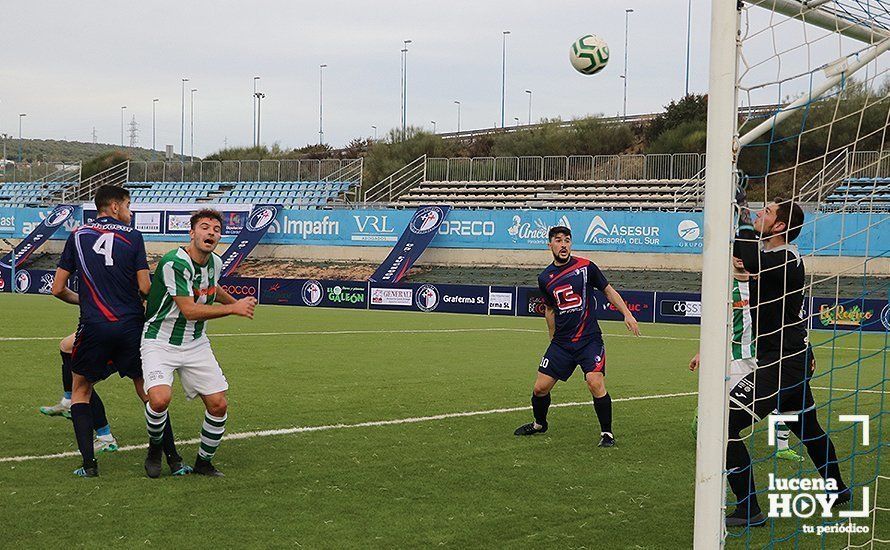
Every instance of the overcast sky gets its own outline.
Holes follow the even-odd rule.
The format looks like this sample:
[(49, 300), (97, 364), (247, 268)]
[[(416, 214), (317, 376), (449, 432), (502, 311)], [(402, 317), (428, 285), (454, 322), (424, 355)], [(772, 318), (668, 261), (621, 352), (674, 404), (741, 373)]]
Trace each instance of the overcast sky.
[[(89, 141), (94, 126), (100, 142), (120, 143), (120, 106), (140, 123), (139, 146), (151, 146), (151, 99), (157, 96), (157, 148), (172, 143), (179, 151), (181, 78), (189, 78), (186, 101), (186, 155), (189, 149), (188, 90), (195, 87), (195, 154), (204, 155), (222, 147), (251, 144), (253, 76), (261, 76), (263, 142), (292, 147), (318, 142), (319, 64), (324, 63), (324, 140), (339, 147), (355, 136), (369, 136), (375, 124), (382, 135), (400, 122), (400, 51), (403, 39), (411, 39), (408, 56), (408, 123), (430, 127), (434, 119), (440, 131), (454, 131), (458, 120), (454, 99), (462, 102), (462, 129), (499, 125), (502, 31), (508, 29), (506, 73), (506, 121), (527, 120), (528, 89), (532, 90), (533, 119), (556, 117), (569, 118), (597, 113), (618, 114), (622, 107), (625, 8), (633, 8), (629, 26), (628, 113), (653, 112), (685, 92), (686, 0), (582, 1), (481, 0), (421, 1), (186, 1), (119, 2), (79, 1), (22, 2), (4, 12), (4, 60), (0, 69), (0, 132), (18, 135), (17, 113), (25, 113), (24, 136)], [(571, 41), (586, 33), (598, 34), (610, 44), (611, 64), (599, 74), (588, 78), (574, 71), (567, 60)], [(693, 0), (691, 92), (706, 92), (709, 0)]]

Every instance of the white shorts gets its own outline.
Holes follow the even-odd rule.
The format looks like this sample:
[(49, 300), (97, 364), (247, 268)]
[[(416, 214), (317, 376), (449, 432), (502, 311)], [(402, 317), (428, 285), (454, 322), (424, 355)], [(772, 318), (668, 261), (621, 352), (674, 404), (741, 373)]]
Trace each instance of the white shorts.
[(732, 390), (737, 385), (739, 381), (757, 368), (757, 363), (756, 358), (749, 358), (745, 359), (732, 360), (730, 367), (728, 390)]
[(228, 383), (213, 353), (208, 339), (189, 347), (176, 346), (152, 340), (143, 340), (141, 346), (142, 365), (145, 391), (160, 385), (173, 386), (174, 372), (179, 372), (179, 379), (188, 400), (198, 395), (211, 395), (228, 389)]

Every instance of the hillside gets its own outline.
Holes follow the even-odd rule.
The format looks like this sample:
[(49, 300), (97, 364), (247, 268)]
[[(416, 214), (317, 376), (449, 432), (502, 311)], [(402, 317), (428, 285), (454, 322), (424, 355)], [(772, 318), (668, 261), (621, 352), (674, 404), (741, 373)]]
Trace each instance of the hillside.
[[(122, 147), (110, 144), (46, 139), (22, 139), (22, 145), (23, 158), (27, 162), (56, 161), (86, 161), (112, 151), (124, 151), (128, 157), (134, 160), (152, 160), (152, 150), (138, 147)], [(19, 148), (19, 139), (8, 136), (4, 142), (7, 159), (14, 161), (18, 160)], [(163, 157), (163, 152), (158, 152), (154, 157), (159, 159)]]

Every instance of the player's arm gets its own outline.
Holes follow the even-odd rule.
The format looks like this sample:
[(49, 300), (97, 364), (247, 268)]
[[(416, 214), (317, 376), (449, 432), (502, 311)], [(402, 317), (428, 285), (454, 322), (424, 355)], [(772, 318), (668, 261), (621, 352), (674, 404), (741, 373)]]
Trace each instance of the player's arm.
[(75, 237), (75, 233), (72, 232), (69, 236), (63, 249), (62, 254), (58, 263), (52, 286), (52, 295), (68, 304), (79, 305), (79, 295), (67, 288), (67, 283), (72, 273), (77, 271), (77, 261), (76, 246), (74, 242)]
[(547, 323), (549, 336), (552, 341), (555, 334), (556, 325), (555, 320), (555, 309), (550, 306), (545, 304), (545, 308), (544, 315)]
[(79, 298), (78, 294), (74, 292), (67, 287), (67, 282), (70, 277), (70, 272), (60, 267), (56, 271), (53, 282), (52, 289), (52, 295), (66, 303), (74, 305), (79, 305)]
[(611, 284), (608, 284), (603, 288), (603, 292), (608, 301), (624, 316), (624, 322), (628, 330), (636, 336), (640, 336), (640, 332), (637, 321), (629, 309), (620, 294), (614, 288)]
[(221, 286), (217, 285), (215, 300), (217, 302), (224, 305), (228, 305), (236, 303), (238, 301)]
[(151, 286), (151, 280), (145, 247), (143, 235), (138, 231), (134, 233), (136, 249), (135, 265), (138, 289), (144, 300), (148, 297)]
[(750, 274), (759, 278), (763, 283), (781, 285), (783, 284), (786, 270), (785, 266), (790, 261), (786, 253), (769, 253), (761, 252), (758, 237), (752, 226), (742, 225), (738, 230), (733, 247), (733, 257), (741, 260), (746, 271)]
[(252, 319), (256, 302), (255, 298), (250, 297), (235, 301), (234, 303), (224, 304), (218, 306), (194, 303), (194, 297), (186, 296), (174, 296), (173, 299), (183, 316), (190, 321), (197, 321), (214, 319), (232, 315), (236, 315), (246, 317)]
[(151, 285), (151, 280), (150, 275), (148, 269), (141, 269), (136, 272), (137, 282), (140, 293), (144, 300), (148, 295), (150, 291)]

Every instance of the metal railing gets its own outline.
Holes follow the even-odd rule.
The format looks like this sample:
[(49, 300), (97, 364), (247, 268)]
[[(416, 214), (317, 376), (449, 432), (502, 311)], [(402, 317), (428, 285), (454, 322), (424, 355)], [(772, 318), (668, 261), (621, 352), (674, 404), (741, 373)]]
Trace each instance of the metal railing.
[[(496, 127), (465, 130), (458, 132), (442, 132), (435, 134), (444, 139), (466, 139), (490, 135), (509, 133), (539, 129), (552, 124), (562, 128), (570, 127), (576, 124), (579, 120), (569, 120), (519, 125), (503, 127)], [(602, 117), (597, 118), (601, 122), (607, 124), (639, 124), (652, 121), (663, 112), (656, 112), (621, 116), (621, 115)], [(778, 104), (767, 104), (769, 105), (740, 106), (738, 110), (740, 116), (747, 118), (752, 117), (762, 117), (773, 114), (783, 105)]]
[(352, 161), (348, 164), (344, 165), (341, 169), (325, 177), (322, 181), (331, 182), (341, 182), (349, 183), (349, 187), (342, 195), (343, 199), (342, 202), (346, 204), (354, 203), (358, 201), (361, 193), (363, 174), (363, 157)]
[(820, 171), (801, 187), (798, 194), (800, 202), (805, 202), (820, 201), (829, 195), (845, 179), (849, 177), (850, 171), (851, 156), (848, 150), (844, 149), (832, 159), (826, 163)]
[(882, 151), (854, 151), (849, 153), (849, 173), (851, 178), (885, 178), (890, 177), (890, 150)]
[(79, 202), (92, 200), (98, 187), (102, 185), (108, 185), (123, 186), (127, 181), (127, 177), (130, 161), (124, 161), (81, 181), (75, 182), (61, 191), (61, 200), (64, 202)]
[(36, 162), (9, 162), (6, 164), (0, 163), (0, 183), (5, 182), (34, 182), (41, 181), (56, 174), (61, 171), (80, 171), (81, 161), (38, 161)]
[(128, 181), (161, 182), (248, 182), (253, 181), (270, 182), (321, 181), (355, 163), (358, 159), (287, 159), (283, 160), (243, 160), (221, 161), (130, 161)]
[(677, 153), (675, 154), (571, 156), (476, 157), (470, 158), (427, 158), (425, 181), (578, 181), (662, 179), (666, 180), (682, 180), (694, 177), (704, 168), (705, 155), (697, 153)]
[(75, 185), (79, 182), (81, 175), (81, 165), (79, 162), (75, 164), (68, 164), (54, 171), (49, 173), (35, 181), (28, 180), (32, 185), (28, 188), (40, 190), (36, 197), (32, 196), (27, 202), (32, 202), (44, 205), (51, 204), (59, 200), (64, 193), (64, 189), (71, 185)]
[(686, 208), (702, 208), (704, 203), (705, 181), (705, 169), (703, 166), (700, 171), (690, 178), (674, 191), (674, 205)]
[(390, 176), (366, 189), (364, 193), (363, 202), (368, 203), (385, 201), (389, 203), (427, 179), (427, 155), (422, 155)]

